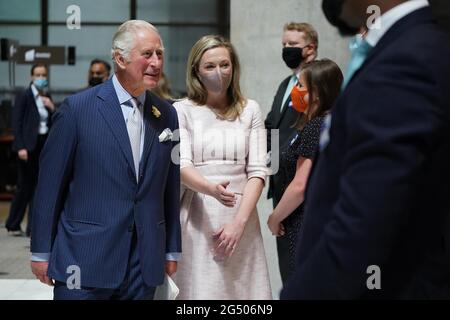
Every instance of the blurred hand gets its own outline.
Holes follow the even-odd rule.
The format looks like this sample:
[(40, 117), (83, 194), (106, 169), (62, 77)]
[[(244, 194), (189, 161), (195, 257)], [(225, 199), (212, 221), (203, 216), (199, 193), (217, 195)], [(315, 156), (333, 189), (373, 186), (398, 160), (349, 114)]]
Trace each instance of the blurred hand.
[(51, 99), (45, 96), (40, 96), (45, 106), (51, 110), (52, 111), (54, 111), (55, 107)]
[(226, 181), (218, 183), (212, 186), (211, 195), (221, 203), (226, 206), (229, 207), (233, 207), (236, 203), (236, 198), (235, 194), (226, 190), (226, 187), (229, 185), (230, 181)]
[(285, 230), (283, 225), (273, 213), (269, 216), (267, 223), (270, 230), (274, 236), (282, 236), (285, 234)]
[(214, 249), (213, 247), (214, 255), (214, 259), (217, 261), (222, 261), (230, 257), (234, 252), (236, 248), (245, 229), (245, 225), (235, 222), (233, 222), (225, 225), (213, 234), (214, 243)]
[(28, 151), (25, 149), (20, 149), (18, 152), (18, 156), (20, 160), (27, 161), (28, 159)]
[(177, 261), (166, 261), (166, 264), (165, 269), (166, 273), (170, 276), (176, 272), (177, 268)]
[(48, 285), (53, 287), (54, 283), (52, 279), (48, 277), (47, 273), (48, 267), (48, 262), (41, 262), (31, 261), (31, 268), (32, 272), (36, 277), (38, 279), (43, 283)]

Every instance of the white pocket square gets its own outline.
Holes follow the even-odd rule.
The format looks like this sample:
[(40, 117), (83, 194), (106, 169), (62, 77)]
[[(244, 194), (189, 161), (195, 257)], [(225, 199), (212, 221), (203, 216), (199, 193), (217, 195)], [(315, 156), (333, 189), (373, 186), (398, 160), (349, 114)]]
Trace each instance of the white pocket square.
[(175, 300), (179, 293), (179, 289), (171, 277), (166, 274), (165, 275), (164, 283), (156, 288), (154, 295), (154, 300)]
[(163, 130), (159, 136), (159, 142), (171, 141), (172, 140), (173, 134), (169, 127)]

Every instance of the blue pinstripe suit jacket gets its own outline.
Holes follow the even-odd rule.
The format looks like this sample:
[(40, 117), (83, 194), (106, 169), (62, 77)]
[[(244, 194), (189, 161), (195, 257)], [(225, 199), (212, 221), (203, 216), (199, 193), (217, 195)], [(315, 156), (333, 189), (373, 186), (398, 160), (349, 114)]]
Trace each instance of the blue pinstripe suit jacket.
[[(111, 80), (104, 84), (67, 98), (53, 118), (53, 126), (40, 159), (41, 165), (33, 209), (33, 220), (31, 246), (31, 252), (51, 252), (49, 264), (49, 277), (63, 282), (69, 277), (68, 266), (75, 265), (81, 269), (81, 286), (101, 288), (117, 288), (125, 278), (133, 228), (135, 224), (142, 273), (145, 284), (155, 286), (163, 282), (165, 256), (166, 252), (181, 252), (181, 243), (179, 213), (179, 195), (180, 185), (179, 166), (171, 161), (171, 153), (176, 141), (159, 142), (158, 136), (165, 128), (178, 129), (176, 110), (169, 104), (147, 92), (144, 110), (145, 132), (144, 147), (140, 167), (140, 180), (136, 182), (131, 148), (121, 108)], [(162, 114), (158, 119), (152, 114), (152, 106), (156, 106)]]

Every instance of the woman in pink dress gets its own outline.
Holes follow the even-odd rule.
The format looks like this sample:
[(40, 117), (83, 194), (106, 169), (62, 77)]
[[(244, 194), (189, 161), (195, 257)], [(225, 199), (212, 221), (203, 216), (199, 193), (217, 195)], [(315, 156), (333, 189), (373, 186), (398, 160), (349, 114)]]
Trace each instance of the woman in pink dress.
[(240, 91), (239, 80), (240, 69), (237, 55), (231, 44), (221, 36), (203, 36), (192, 48), (188, 59), (187, 76), (188, 98), (174, 103), (178, 113), (180, 129), (180, 156), (181, 178), (183, 187), (181, 209), (182, 237), (183, 252), (174, 280), (181, 290), (178, 299), (272, 299), (264, 248), (256, 206), (264, 185), (267, 172), (266, 165), (266, 137), (260, 107), (255, 101), (244, 98)]

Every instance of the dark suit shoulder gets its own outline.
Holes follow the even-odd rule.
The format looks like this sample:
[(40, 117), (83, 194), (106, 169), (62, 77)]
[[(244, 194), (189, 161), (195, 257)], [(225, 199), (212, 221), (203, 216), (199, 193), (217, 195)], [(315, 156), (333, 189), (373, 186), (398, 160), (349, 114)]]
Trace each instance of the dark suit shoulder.
[(291, 77), (291, 75), (287, 77), (279, 84), (272, 103), (271, 109), (268, 115), (268, 121), (271, 122), (275, 121), (276, 116), (273, 114), (278, 112), (274, 112), (279, 109), (281, 102), (282, 97), (283, 99), (284, 94)]
[(21, 90), (16, 93), (15, 98), (16, 102), (18, 101), (22, 101), (34, 99), (33, 94), (31, 88), (32, 87), (28, 87)]
[[(395, 49), (398, 50), (404, 49), (402, 51), (408, 50), (411, 56), (419, 56), (419, 54), (415, 52), (411, 52), (411, 47), (416, 47), (419, 52), (424, 54), (424, 58), (431, 55), (435, 58), (441, 55), (441, 52), (450, 50), (450, 36), (433, 23), (424, 23), (413, 26), (411, 29), (405, 31), (393, 44), (394, 47), (399, 47)], [(431, 48), (426, 46), (424, 45), (431, 46)], [(443, 58), (438, 60), (444, 60)]]
[[(423, 63), (429, 65), (450, 66), (449, 60), (444, 58), (449, 56), (450, 48), (450, 36), (441, 29), (433, 18), (429, 8), (424, 8), (410, 14), (397, 22), (381, 39), (373, 51), (377, 53), (375, 56), (381, 58), (388, 59), (392, 66), (397, 65), (403, 65), (409, 67), (417, 67), (417, 65), (406, 62), (412, 59), (416, 62)], [(391, 60), (397, 60), (393, 64)]]
[(292, 76), (293, 75), (290, 75), (286, 77), (280, 84), (278, 88), (278, 90), (283, 90), (283, 92), (286, 88)]
[(23, 89), (19, 91), (18, 90), (17, 96), (25, 97), (29, 97), (33, 98), (33, 93), (31, 88), (30, 86), (28, 87)]
[(80, 92), (74, 94), (66, 98), (63, 103), (68, 105), (75, 110), (72, 110), (76, 113), (86, 109), (91, 109), (93, 104), (95, 104), (97, 99), (98, 99), (98, 95), (103, 85), (100, 85), (93, 87)]
[(71, 102), (74, 103), (88, 99), (93, 98), (97, 96), (102, 87), (102, 85), (100, 85), (80, 91), (66, 98)]

